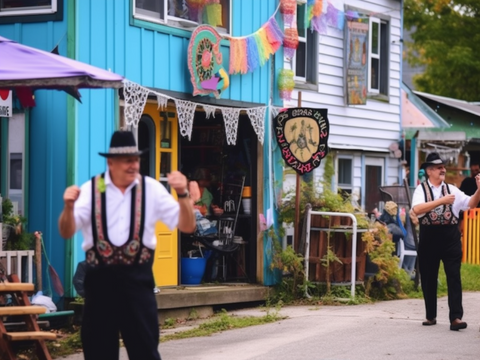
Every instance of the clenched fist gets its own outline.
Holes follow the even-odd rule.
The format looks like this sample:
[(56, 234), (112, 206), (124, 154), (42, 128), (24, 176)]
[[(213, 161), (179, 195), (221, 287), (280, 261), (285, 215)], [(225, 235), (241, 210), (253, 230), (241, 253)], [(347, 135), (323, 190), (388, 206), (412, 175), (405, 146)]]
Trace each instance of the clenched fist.
[(184, 194), (187, 190), (187, 179), (185, 175), (178, 171), (172, 171), (171, 173), (167, 174), (168, 184), (179, 194)]
[(455, 200), (455, 195), (451, 194), (447, 194), (446, 196), (442, 197), (443, 203), (443, 204), (447, 205), (449, 204), (453, 204)]
[(67, 187), (64, 193), (63, 199), (66, 207), (73, 207), (73, 206), (75, 202), (78, 198), (80, 194), (80, 189), (77, 185), (74, 185)]

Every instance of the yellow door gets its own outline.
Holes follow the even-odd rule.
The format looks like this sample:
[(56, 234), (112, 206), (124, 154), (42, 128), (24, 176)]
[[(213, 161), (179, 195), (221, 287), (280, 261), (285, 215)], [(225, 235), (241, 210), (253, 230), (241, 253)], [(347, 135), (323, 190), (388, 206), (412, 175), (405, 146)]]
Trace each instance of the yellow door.
[[(167, 183), (167, 174), (174, 170), (178, 170), (178, 125), (176, 112), (172, 107), (165, 110), (157, 110), (157, 103), (147, 103), (145, 107), (144, 113), (148, 115), (154, 120), (155, 126), (155, 176), (170, 192), (171, 190)], [(167, 226), (160, 222), (156, 226), (157, 245), (153, 267), (153, 272), (157, 286), (170, 286), (178, 284), (178, 233), (177, 229), (170, 231)]]

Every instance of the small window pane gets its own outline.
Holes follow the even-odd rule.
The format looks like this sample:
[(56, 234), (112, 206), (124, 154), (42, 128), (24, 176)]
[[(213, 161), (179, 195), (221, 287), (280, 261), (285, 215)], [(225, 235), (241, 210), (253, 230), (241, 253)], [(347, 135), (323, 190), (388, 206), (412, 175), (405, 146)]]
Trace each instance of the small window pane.
[(306, 15), (305, 17), (306, 11), (306, 5), (304, 4), (302, 5), (298, 5), (297, 8), (297, 26), (299, 38), (300, 37), (306, 38), (306, 19), (305, 21)]
[(299, 42), (298, 47), (295, 54), (295, 76), (303, 78), (307, 77), (306, 76), (306, 44), (303, 42)]
[(52, 2), (52, 0), (1, 0), (0, 2), (2, 11), (3, 10), (19, 10), (31, 8), (36, 8), (40, 7), (51, 8)]
[(372, 22), (372, 44), (371, 48), (372, 50), (372, 54), (379, 54), (379, 23), (375, 22)]
[(171, 156), (172, 154), (168, 152), (162, 152), (161, 154), (160, 167), (160, 177), (167, 177), (167, 174), (171, 172)]
[(148, 16), (154, 18), (160, 19), (164, 19), (164, 0), (135, 0), (135, 8), (137, 13)]
[(339, 185), (352, 185), (352, 160), (350, 159), (339, 159), (338, 162), (338, 181)]
[[(212, 24), (212, 25), (229, 30), (229, 22), (230, 0), (220, 0), (219, 4), (213, 3), (209, 4), (196, 1), (174, 0), (169, 0), (167, 4), (168, 8), (168, 15), (171, 17), (178, 18), (198, 23), (210, 23), (207, 18), (218, 19), (216, 10), (220, 8), (221, 24)], [(209, 8), (206, 6), (212, 6)]]
[(13, 190), (21, 190), (22, 188), (22, 154), (20, 153), (11, 153), (10, 156), (10, 189)]
[(370, 76), (371, 80), (371, 88), (374, 89), (379, 89), (379, 74), (380, 66), (379, 59), (376, 59), (372, 58), (371, 61), (371, 72)]

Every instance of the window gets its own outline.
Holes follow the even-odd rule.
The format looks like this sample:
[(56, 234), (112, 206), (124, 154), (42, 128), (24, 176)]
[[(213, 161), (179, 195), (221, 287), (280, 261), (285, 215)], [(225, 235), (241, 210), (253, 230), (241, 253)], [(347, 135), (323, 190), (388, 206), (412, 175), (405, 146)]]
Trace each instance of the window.
[(61, 21), (63, 18), (63, 0), (0, 0), (0, 17), (2, 17), (1, 23), (31, 22)]
[(368, 88), (369, 94), (374, 94), (372, 95), (380, 94), (388, 96), (388, 79), (389, 69), (388, 64), (389, 42), (388, 23), (385, 21), (374, 17), (370, 17), (369, 46), (369, 69)]
[(338, 158), (338, 187), (347, 192), (351, 193), (353, 187), (352, 164), (352, 158)]
[(317, 84), (318, 80), (317, 73), (317, 60), (318, 48), (317, 32), (311, 30), (306, 26), (307, 12), (307, 4), (297, 4), (297, 26), (299, 38), (299, 44), (292, 61), (292, 68), (294, 72), (294, 79), (297, 81)]
[(57, 4), (56, 0), (0, 0), (0, 16), (24, 15), (28, 15), (45, 14), (52, 13), (57, 11)]
[(194, 28), (200, 23), (207, 23), (217, 27), (220, 32), (230, 32), (230, 4), (231, 0), (219, 0), (217, 4), (211, 4), (202, 9), (197, 9), (194, 5), (199, 2), (190, 0), (133, 0), (133, 16), (138, 19), (181, 27)]

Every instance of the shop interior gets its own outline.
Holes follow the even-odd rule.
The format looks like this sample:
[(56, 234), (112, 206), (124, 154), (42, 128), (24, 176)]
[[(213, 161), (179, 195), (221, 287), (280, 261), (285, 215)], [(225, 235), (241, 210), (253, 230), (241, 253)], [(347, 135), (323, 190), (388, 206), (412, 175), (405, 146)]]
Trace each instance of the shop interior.
[[(201, 256), (205, 250), (212, 250), (211, 254), (207, 261), (203, 282), (254, 282), (256, 270), (256, 247), (255, 243), (256, 235), (256, 212), (255, 203), (257, 185), (256, 181), (257, 151), (258, 141), (249, 119), (246, 115), (240, 115), (236, 142), (233, 146), (227, 143), (224, 120), (221, 112), (216, 112), (214, 116), (207, 118), (204, 111), (197, 111), (194, 119), (191, 139), (180, 137), (179, 155), (180, 169), (190, 180), (196, 180), (200, 185), (204, 185), (213, 197), (207, 213), (202, 214), (218, 227), (220, 221), (227, 219), (235, 219), (235, 238), (240, 244), (233, 252), (221, 252), (207, 246), (199, 249), (199, 242), (186, 235), (181, 236), (180, 252), (183, 258), (192, 255)], [(233, 184), (243, 183), (243, 189), (248, 188), (248, 194), (251, 198), (249, 210), (247, 204), (241, 202), (242, 197), (229, 196)], [(243, 195), (247, 194), (244, 189)]]

